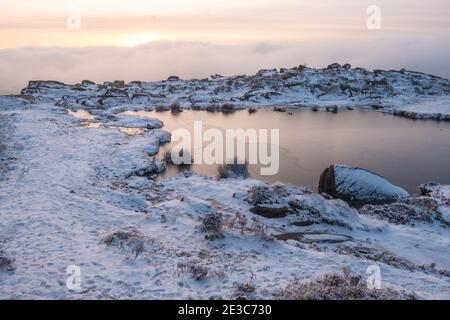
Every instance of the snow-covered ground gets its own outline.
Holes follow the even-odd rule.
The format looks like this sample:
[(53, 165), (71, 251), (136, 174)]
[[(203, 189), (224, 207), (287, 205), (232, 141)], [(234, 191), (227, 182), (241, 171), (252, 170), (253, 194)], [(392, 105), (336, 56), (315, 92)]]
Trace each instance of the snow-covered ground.
[[(47, 89), (26, 89), (25, 96), (1, 98), (0, 115), (0, 156), (2, 167), (0, 174), (0, 268), (0, 298), (15, 299), (117, 299), (232, 298), (246, 294), (250, 298), (270, 298), (296, 280), (303, 281), (348, 267), (365, 278), (367, 268), (372, 265), (381, 266), (382, 286), (415, 293), (425, 299), (450, 299), (450, 238), (449, 203), (445, 186), (436, 186), (428, 196), (402, 199), (396, 204), (364, 207), (357, 211), (341, 200), (330, 200), (305, 188), (278, 184), (270, 186), (253, 179), (218, 180), (185, 172), (162, 182), (151, 178), (165, 167), (153, 156), (170, 137), (158, 121), (115, 114), (137, 107), (117, 104), (117, 99), (101, 98), (106, 107), (106, 101), (116, 101), (110, 109), (98, 105), (99, 95), (112, 94), (112, 85), (97, 86), (89, 83), (79, 86), (78, 101), (72, 87), (46, 83)], [(125, 92), (124, 102), (134, 99), (131, 90), (179, 90), (188, 84), (205, 85), (209, 83), (226, 85), (228, 80), (219, 77), (209, 82), (166, 82), (125, 86), (118, 91)], [(82, 291), (68, 291), (66, 268), (71, 265), (80, 266)], [(140, 128), (142, 135), (132, 135), (107, 125), (96, 127), (82, 124), (86, 122), (118, 123), (122, 126)], [(448, 81), (417, 75), (417, 81), (425, 81), (439, 94), (448, 89)], [(67, 109), (76, 110), (80, 105), (98, 117), (88, 120), (82, 114), (68, 114)], [(160, 92), (143, 96), (146, 100), (162, 99), (167, 103), (170, 97), (158, 98)], [(400, 81), (416, 74), (392, 73)], [(364, 77), (364, 70), (342, 71)], [(238, 289), (247, 284), (255, 289), (244, 293)], [(233, 78), (232, 86), (242, 83), (240, 78)], [(195, 97), (201, 100), (205, 93), (196, 92)], [(244, 95), (250, 84), (245, 84), (241, 91)], [(302, 77), (299, 72), (293, 79)], [(265, 218), (269, 214), (277, 218)]]
[[(276, 298), (280, 291), (297, 281), (301, 282), (348, 267), (366, 279), (366, 269), (373, 264), (381, 266), (382, 286), (415, 293), (420, 299), (450, 298), (450, 187), (428, 184), (420, 186), (424, 196), (411, 198), (405, 193), (394, 204), (368, 205), (356, 210), (341, 200), (329, 199), (306, 188), (280, 184), (268, 185), (253, 179), (218, 180), (186, 172), (161, 182), (153, 178), (166, 167), (156, 156), (160, 144), (171, 141), (160, 120), (138, 117), (124, 111), (185, 108), (230, 111), (239, 108), (274, 106), (331, 108), (346, 107), (366, 107), (411, 118), (450, 120), (449, 80), (410, 71), (372, 71), (346, 66), (332, 65), (325, 69), (300, 67), (279, 70), (262, 70), (255, 75), (223, 77), (218, 75), (203, 80), (181, 80), (174, 76), (166, 81), (124, 83), (120, 81), (97, 84), (87, 81), (72, 86), (53, 81), (33, 81), (17, 96), (0, 96), (0, 298), (139, 299), (206, 298)], [(81, 273), (81, 291), (68, 290), (66, 268), (72, 265), (79, 266)], [(357, 192), (367, 190), (363, 180)]]

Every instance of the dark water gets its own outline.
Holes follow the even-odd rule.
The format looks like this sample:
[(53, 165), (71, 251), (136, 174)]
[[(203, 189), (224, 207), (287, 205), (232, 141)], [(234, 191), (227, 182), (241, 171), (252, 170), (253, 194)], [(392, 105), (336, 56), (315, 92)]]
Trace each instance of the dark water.
[[(268, 110), (260, 110), (254, 114), (250, 114), (246, 111), (241, 111), (230, 114), (212, 113), (201, 111), (185, 111), (174, 116), (169, 112), (145, 112), (140, 114), (161, 119), (165, 124), (165, 129), (169, 131), (178, 128), (185, 128), (192, 132), (194, 120), (203, 120), (204, 127), (222, 129), (233, 128), (280, 129), (280, 165), (279, 174), (272, 176), (260, 176), (258, 165), (249, 165), (250, 175), (268, 182), (279, 181), (299, 185), (308, 186), (316, 190), (321, 172), (331, 164), (338, 163), (369, 169), (385, 177), (393, 183), (404, 188), (411, 193), (417, 193), (417, 185), (429, 181), (435, 181), (446, 184), (450, 183), (450, 123), (407, 119), (370, 111), (342, 111), (336, 114), (325, 112), (314, 112), (310, 109), (294, 110), (292, 115)], [(204, 175), (217, 176), (216, 165), (194, 165), (189, 169)], [(160, 178), (164, 178), (177, 174), (180, 170), (170, 166)], [(176, 142), (163, 147), (162, 152), (171, 148)]]

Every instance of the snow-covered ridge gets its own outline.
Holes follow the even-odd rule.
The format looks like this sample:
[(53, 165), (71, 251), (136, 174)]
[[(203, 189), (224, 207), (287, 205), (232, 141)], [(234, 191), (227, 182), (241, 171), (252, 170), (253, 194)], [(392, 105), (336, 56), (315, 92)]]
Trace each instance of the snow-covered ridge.
[[(392, 111), (402, 106), (417, 103), (425, 99), (430, 103), (450, 96), (450, 81), (436, 76), (402, 69), (398, 71), (392, 70), (387, 71), (379, 70), (370, 71), (362, 68), (352, 68), (348, 63), (342, 66), (336, 63), (322, 69), (311, 68), (303, 66), (289, 68), (261, 70), (254, 75), (223, 76), (215, 75), (205, 79), (182, 80), (175, 76), (171, 76), (166, 81), (149, 82), (133, 81), (129, 83), (122, 81), (107, 82), (99, 84), (86, 80), (73, 86), (55, 81), (32, 81), (20, 94), (33, 102), (53, 102), (69, 108), (97, 108), (102, 109), (126, 105), (166, 108), (177, 106), (185, 108), (229, 111), (238, 108), (265, 106), (324, 107), (370, 107)], [(446, 119), (445, 115), (450, 113), (447, 106), (439, 117), (444, 120), (450, 120), (450, 116)]]

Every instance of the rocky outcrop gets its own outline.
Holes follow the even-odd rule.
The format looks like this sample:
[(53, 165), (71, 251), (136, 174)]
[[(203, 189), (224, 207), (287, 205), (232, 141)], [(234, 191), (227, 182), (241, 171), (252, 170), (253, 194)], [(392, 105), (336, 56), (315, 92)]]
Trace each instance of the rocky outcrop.
[(96, 83), (90, 80), (82, 80), (81, 84), (84, 85), (96, 85)]
[(359, 209), (360, 214), (372, 216), (382, 220), (385, 220), (391, 223), (401, 225), (409, 224), (411, 225), (422, 222), (428, 223), (437, 222), (446, 227), (450, 227), (450, 221), (446, 221), (440, 209), (440, 203), (437, 199), (426, 197), (419, 197), (417, 198), (406, 198), (394, 203), (381, 205), (366, 205)]
[(56, 89), (58, 88), (62, 88), (66, 86), (64, 83), (57, 81), (50, 80), (46, 81), (42, 80), (31, 80), (33, 81), (29, 81), (28, 87), (29, 89), (48, 88), (52, 88)]
[(441, 200), (444, 205), (449, 206), (450, 206), (450, 185), (440, 185), (439, 183), (433, 182), (428, 182), (430, 183), (426, 183), (419, 186), (419, 189), (422, 195), (429, 197), (433, 197)]
[[(38, 97), (41, 102), (58, 102), (62, 106), (77, 108), (85, 101), (99, 101), (96, 107), (109, 108), (129, 104), (137, 104), (169, 107), (173, 101), (177, 100), (182, 108), (205, 109), (212, 105), (216, 106), (213, 110), (228, 112), (230, 108), (219, 106), (234, 105), (233, 109), (246, 107), (267, 106), (314, 106), (327, 107), (368, 106), (375, 104), (389, 108), (395, 100), (405, 104), (417, 102), (417, 98), (448, 96), (450, 92), (450, 84), (448, 80), (429, 75), (405, 70), (401, 71), (368, 70), (360, 68), (353, 68), (348, 64), (341, 65), (336, 62), (321, 70), (304, 66), (289, 68), (261, 70), (254, 75), (220, 76), (216, 75), (206, 79), (183, 80), (175, 75), (168, 77), (167, 81), (147, 82), (134, 81), (129, 83), (119, 80), (96, 85), (91, 81), (85, 80), (79, 85), (70, 85), (54, 81), (31, 81), (21, 94)], [(400, 116), (419, 117), (413, 113), (399, 113)], [(446, 120), (445, 115), (435, 115), (435, 119)]]
[(299, 230), (305, 230), (317, 232), (324, 232), (327, 234), (332, 230), (339, 232), (343, 230), (347, 231), (360, 227), (357, 216), (357, 211), (349, 207), (348, 204), (341, 200), (327, 199), (320, 195), (314, 193), (309, 188), (303, 187), (296, 187), (277, 183), (272, 185), (257, 185), (250, 188), (247, 192), (245, 199), (252, 206), (249, 210), (254, 214), (267, 218), (275, 218), (280, 219), (285, 218), (283, 222), (297, 232)]
[(334, 166), (332, 165), (324, 170), (320, 176), (319, 183), (319, 193), (324, 193), (329, 195), (333, 197), (337, 197), (337, 194), (335, 181)]
[(405, 190), (392, 184), (383, 177), (365, 169), (335, 164), (324, 170), (320, 177), (319, 186), (319, 193), (325, 193), (337, 198), (352, 201), (385, 201), (401, 199), (410, 196)]
[(341, 68), (341, 65), (338, 63), (334, 63), (330, 65), (328, 65), (327, 69), (337, 69)]
[(250, 212), (254, 213), (254, 214), (262, 216), (266, 218), (281, 218), (285, 217), (288, 213), (289, 212), (289, 208), (284, 206), (280, 207), (268, 207), (256, 206), (252, 208), (251, 207)]

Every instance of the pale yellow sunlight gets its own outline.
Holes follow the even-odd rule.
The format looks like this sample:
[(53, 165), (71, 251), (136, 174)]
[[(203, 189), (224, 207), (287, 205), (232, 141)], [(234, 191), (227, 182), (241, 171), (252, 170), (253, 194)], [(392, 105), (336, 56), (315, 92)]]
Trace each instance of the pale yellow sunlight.
[(121, 45), (125, 46), (132, 47), (144, 44), (151, 42), (158, 41), (162, 40), (161, 34), (157, 33), (137, 33), (139, 34), (134, 34), (128, 35), (123, 37), (123, 40), (119, 38), (118, 44)]

